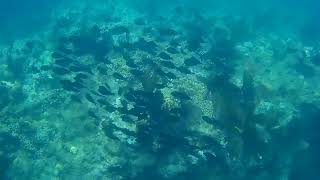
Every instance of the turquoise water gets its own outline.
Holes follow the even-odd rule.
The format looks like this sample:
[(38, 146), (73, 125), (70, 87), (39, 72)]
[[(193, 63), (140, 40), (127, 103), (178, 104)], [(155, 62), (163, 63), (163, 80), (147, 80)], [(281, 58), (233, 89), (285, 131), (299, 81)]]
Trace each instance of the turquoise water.
[(109, 180), (189, 180), (320, 180), (320, 120), (320, 25), (318, 21), (320, 14), (320, 4), (317, 0), (295, 1), (214, 0), (122, 0), (118, 1), (104, 0), (54, 0), (48, 1), (32, 0), (28, 1), (2, 0), (0, 6), (0, 180), (49, 180), (53, 179), (70, 180), (88, 179)]

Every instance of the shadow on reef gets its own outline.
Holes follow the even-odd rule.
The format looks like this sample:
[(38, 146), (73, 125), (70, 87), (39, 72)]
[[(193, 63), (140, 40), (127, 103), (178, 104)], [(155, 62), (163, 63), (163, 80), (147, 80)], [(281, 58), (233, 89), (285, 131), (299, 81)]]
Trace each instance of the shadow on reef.
[(309, 144), (308, 149), (297, 152), (293, 161), (293, 167), (290, 176), (290, 180), (316, 179), (320, 176), (320, 154), (319, 156), (320, 148), (320, 144), (319, 142), (320, 136), (318, 132), (320, 127), (320, 123), (319, 119), (320, 115), (320, 109), (314, 105), (308, 103), (301, 104), (300, 111), (300, 118), (292, 125), (292, 129), (291, 133), (298, 137), (306, 140)]
[(17, 138), (13, 137), (9, 134), (4, 132), (0, 132), (0, 179), (4, 180), (9, 179), (7, 175), (8, 171), (10, 167), (11, 162), (14, 158), (13, 153), (14, 155), (15, 151), (19, 148), (19, 141)]

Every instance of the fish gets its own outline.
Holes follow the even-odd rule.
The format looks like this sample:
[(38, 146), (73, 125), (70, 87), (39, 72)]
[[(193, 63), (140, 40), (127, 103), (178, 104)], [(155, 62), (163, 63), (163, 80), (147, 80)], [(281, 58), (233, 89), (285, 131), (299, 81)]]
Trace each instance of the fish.
[(61, 80), (60, 82), (62, 86), (62, 88), (68, 91), (79, 92), (80, 90), (76, 87), (74, 86), (73, 82), (72, 82), (68, 80)]
[(165, 67), (168, 68), (172, 69), (176, 69), (176, 66), (174, 65), (175, 64), (170, 61), (165, 61), (161, 60), (163, 61), (159, 61), (159, 65), (160, 64)]
[(131, 123), (136, 122), (138, 119), (138, 117), (131, 115), (130, 115), (125, 114), (121, 116), (121, 119), (126, 122)]
[(203, 120), (208, 123), (211, 124), (213, 120), (213, 119), (207, 116), (202, 116), (202, 120)]
[(176, 47), (180, 45), (181, 44), (177, 41), (179, 40), (174, 39), (172, 40), (171, 40), (169, 44), (171, 45), (169, 46)]
[(95, 114), (96, 113), (92, 111), (94, 110), (89, 110), (88, 113), (89, 116), (94, 118), (95, 119), (99, 120), (99, 117)]
[(67, 61), (63, 58), (64, 59), (56, 59), (55, 62), (56, 65), (64, 67), (68, 66), (72, 64), (72, 61)]
[(133, 102), (137, 99), (136, 98), (134, 94), (135, 93), (131, 93), (135, 91), (131, 88), (129, 89), (128, 89), (126, 93), (125, 92), (124, 96), (126, 99), (127, 100)]
[(78, 81), (79, 80), (83, 80), (88, 78), (88, 75), (87, 75), (83, 73), (81, 73), (77, 74), (74, 78), (74, 80)]
[(47, 65), (44, 65), (40, 67), (40, 70), (44, 71), (48, 71), (51, 70), (51, 66)]
[(60, 53), (56, 51), (54, 51), (51, 55), (51, 57), (57, 59), (66, 57), (62, 54), (64, 53)]
[(76, 81), (72, 83), (75, 88), (81, 89), (85, 87), (81, 82), (78, 82)]
[(131, 69), (130, 72), (132, 75), (137, 76), (143, 76), (145, 73), (143, 71), (136, 69)]
[(179, 66), (178, 68), (177, 66), (177, 70), (181, 72), (182, 73), (187, 74), (191, 74), (192, 73), (188, 68), (183, 66)]
[(103, 123), (102, 129), (105, 135), (105, 136), (109, 137), (109, 138), (114, 140), (119, 141), (119, 138), (118, 137), (114, 135), (114, 132), (113, 127), (116, 126), (110, 123), (106, 124), (108, 123)]
[(182, 100), (191, 100), (190, 96), (186, 93), (184, 92), (174, 91), (170, 93), (172, 94), (171, 95), (176, 98)]
[(68, 69), (73, 72), (86, 72), (90, 74), (93, 74), (92, 70), (90, 70), (92, 69), (83, 65), (73, 65), (68, 68)]
[(82, 103), (82, 102), (78, 94), (74, 94), (70, 97), (71, 99), (72, 100), (75, 102)]
[(201, 64), (201, 63), (197, 58), (193, 57), (189, 58), (188, 58), (184, 60), (184, 64), (187, 66), (195, 66), (199, 64)]
[(158, 31), (161, 37), (162, 36), (174, 36), (178, 34), (177, 31), (173, 30), (175, 29), (169, 28), (159, 28)]
[(148, 117), (147, 110), (147, 108), (142, 106), (133, 106), (135, 107), (129, 110), (128, 110), (127, 114), (130, 115), (132, 115), (136, 116), (141, 119), (146, 118)]
[(170, 72), (168, 72), (165, 74), (167, 78), (172, 79), (177, 79), (177, 77), (174, 73)]
[(110, 29), (109, 32), (113, 35), (120, 35), (125, 33), (129, 33), (129, 29), (127, 27), (123, 26), (119, 26), (121, 25), (117, 26), (116, 26)]
[(134, 22), (136, 25), (140, 25), (141, 26), (146, 25), (146, 22), (144, 18), (136, 18), (134, 21)]
[(126, 65), (129, 67), (133, 68), (137, 68), (138, 66), (135, 64), (134, 59), (133, 59), (129, 57), (124, 58), (126, 59)]
[(116, 72), (112, 74), (114, 75), (113, 76), (117, 79), (122, 80), (126, 80), (126, 78), (124, 76), (117, 72)]
[(179, 115), (183, 114), (183, 112), (182, 108), (172, 108), (171, 110), (170, 108), (170, 113), (174, 114), (178, 114)]
[(114, 93), (113, 93), (107, 88), (103, 86), (99, 86), (98, 88), (98, 92), (103, 95), (107, 95), (105, 96), (110, 95), (114, 95)]
[(100, 98), (100, 99), (97, 100), (97, 101), (100, 105), (104, 106), (105, 109), (109, 112), (113, 112), (118, 109), (115, 107), (105, 99)]
[(177, 51), (174, 47), (168, 47), (166, 50), (167, 52), (173, 54), (177, 54), (178, 53), (178, 49)]
[(135, 49), (139, 49), (140, 50), (148, 53), (152, 55), (155, 55), (156, 54), (157, 44), (153, 41), (146, 41), (146, 40), (142, 38), (141, 37), (138, 41), (133, 44), (132, 44)]
[(101, 99), (101, 98), (97, 100), (98, 103), (102, 105), (110, 105), (110, 103), (104, 99)]
[(162, 59), (167, 60), (171, 60), (172, 58), (170, 55), (165, 52), (162, 52), (157, 55)]
[(117, 110), (118, 109), (111, 104), (106, 104), (108, 105), (104, 105), (104, 108), (109, 112), (113, 112)]
[(65, 75), (70, 73), (71, 72), (67, 69), (61, 67), (55, 66), (52, 68), (52, 71), (56, 74), (61, 75)]
[(88, 93), (86, 93), (85, 96), (88, 101), (94, 104), (96, 104), (96, 103), (92, 96)]

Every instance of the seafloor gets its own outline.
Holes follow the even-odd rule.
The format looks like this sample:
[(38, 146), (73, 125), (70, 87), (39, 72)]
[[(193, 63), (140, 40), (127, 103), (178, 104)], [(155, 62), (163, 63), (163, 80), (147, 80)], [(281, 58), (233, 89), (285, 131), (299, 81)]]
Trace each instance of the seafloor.
[(200, 13), (194, 9), (178, 6), (163, 10), (167, 13), (162, 17), (154, 11), (151, 4), (129, 8), (120, 3), (94, 5), (90, 2), (59, 7), (53, 12), (48, 25), (32, 35), (1, 46), (0, 63), (0, 179), (71, 180), (87, 179), (128, 180), (158, 179), (179, 180), (312, 180), (319, 178), (320, 163), (319, 152), (320, 82), (320, 45), (314, 30), (307, 26), (302, 33), (276, 31), (274, 19), (268, 15), (250, 18), (220, 13)]

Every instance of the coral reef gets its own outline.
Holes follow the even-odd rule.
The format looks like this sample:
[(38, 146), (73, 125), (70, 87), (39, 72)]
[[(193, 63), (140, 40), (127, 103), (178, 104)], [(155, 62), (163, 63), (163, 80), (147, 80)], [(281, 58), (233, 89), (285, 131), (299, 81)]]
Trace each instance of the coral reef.
[[(239, 17), (232, 14), (202, 14), (196, 9), (180, 6), (170, 1), (161, 2), (165, 8), (158, 8), (160, 1), (150, 1), (140, 5), (138, 1), (122, 2), (96, 2), (92, 4), (85, 1), (81, 3), (64, 3), (53, 13), (47, 28), (37, 35), (16, 41), (2, 48), (0, 54), (0, 179), (111, 179), (115, 180), (136, 179), (218, 179), (296, 179), (317, 177), (319, 168), (319, 136), (316, 132), (319, 127), (320, 107), (320, 87), (317, 83), (320, 71), (320, 54), (318, 41), (310, 43), (305, 38), (293, 33), (289, 37), (273, 31), (275, 20), (266, 12), (251, 18), (245, 16)], [(307, 25), (303, 31), (312, 31)]]

